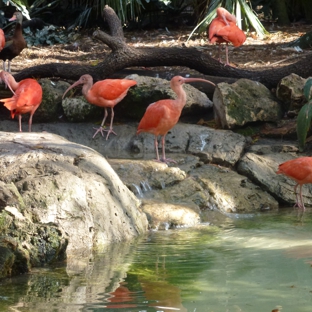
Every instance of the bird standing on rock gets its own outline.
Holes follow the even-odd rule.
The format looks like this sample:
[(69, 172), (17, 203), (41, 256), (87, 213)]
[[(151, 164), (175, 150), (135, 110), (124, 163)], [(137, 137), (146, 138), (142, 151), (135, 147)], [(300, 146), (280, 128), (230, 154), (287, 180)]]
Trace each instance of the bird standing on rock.
[(21, 12), (15, 12), (12, 17), (9, 21), (13, 21), (16, 20), (16, 25), (12, 40), (8, 41), (3, 48), (0, 53), (0, 57), (3, 61), (3, 70), (5, 71), (6, 70), (5, 63), (7, 59), (8, 61), (8, 71), (11, 72), (11, 60), (20, 54), (23, 49), (26, 48), (27, 45), (22, 33), (22, 26), (23, 16)]
[[(305, 210), (304, 202), (302, 195), (302, 188), (303, 184), (307, 184), (312, 183), (312, 157), (298, 157), (300, 158), (293, 159), (285, 162), (279, 165), (279, 170), (275, 173), (282, 174), (290, 178), (296, 182), (294, 189), (296, 196), (296, 204), (299, 209)], [(299, 193), (296, 191), (299, 185)]]
[[(155, 135), (154, 143), (156, 154), (156, 161), (161, 162), (169, 163), (170, 162), (177, 163), (173, 160), (165, 157), (165, 137), (169, 130), (173, 128), (178, 121), (180, 117), (182, 110), (186, 103), (186, 94), (183, 88), (183, 84), (186, 83), (200, 81), (209, 83), (215, 86), (211, 81), (199, 78), (184, 78), (181, 76), (176, 76), (171, 79), (170, 84), (171, 88), (177, 95), (176, 99), (166, 99), (155, 102), (151, 104), (147, 107), (146, 111), (139, 124), (137, 130), (137, 134), (143, 132), (147, 132)], [(162, 158), (160, 159), (158, 151), (158, 135), (162, 136)]]
[(230, 65), (228, 55), (228, 43), (232, 43), (236, 47), (240, 46), (246, 41), (246, 36), (242, 30), (236, 25), (236, 17), (228, 12), (225, 8), (219, 7), (217, 10), (217, 16), (211, 23), (208, 29), (208, 35), (210, 43), (217, 43), (219, 46), (219, 61), (221, 61), (220, 53), (221, 51), (221, 43), (226, 43), (226, 65)]
[(21, 115), (26, 113), (30, 113), (29, 124), (29, 132), (31, 132), (32, 120), (33, 115), (41, 103), (42, 99), (42, 89), (39, 83), (34, 79), (29, 78), (16, 82), (13, 76), (9, 72), (2, 71), (0, 74), (0, 80), (6, 84), (14, 94), (13, 97), (5, 99), (0, 99), (0, 102), (3, 102), (6, 108), (11, 111), (11, 117), (14, 118), (17, 114), (19, 118), (19, 131), (22, 132), (21, 121), (22, 117)]
[[(114, 106), (120, 102), (127, 94), (129, 88), (137, 84), (137, 82), (133, 80), (125, 79), (108, 79), (99, 81), (93, 84), (93, 79), (91, 75), (86, 74), (82, 76), (81, 75), (80, 79), (68, 88), (63, 95), (63, 98), (68, 91), (76, 86), (81, 84), (83, 85), (82, 92), (87, 101), (92, 104), (104, 108), (105, 112), (103, 120), (100, 126), (94, 134), (93, 139), (99, 131), (104, 137), (103, 131), (107, 131), (106, 141), (111, 133), (117, 135), (113, 130)], [(104, 130), (104, 124), (108, 114), (107, 108), (111, 108), (111, 120), (109, 130)]]

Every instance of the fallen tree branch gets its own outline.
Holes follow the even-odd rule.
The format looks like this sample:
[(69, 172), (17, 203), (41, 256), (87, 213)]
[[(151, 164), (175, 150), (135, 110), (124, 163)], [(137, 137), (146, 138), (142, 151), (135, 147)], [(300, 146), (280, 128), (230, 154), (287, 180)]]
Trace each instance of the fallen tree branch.
[(111, 53), (95, 66), (87, 65), (80, 65), (53, 63), (31, 67), (26, 69), (15, 75), (17, 81), (30, 77), (40, 78), (47, 77), (57, 77), (63, 79), (74, 80), (78, 80), (80, 76), (87, 73), (93, 76), (94, 81), (105, 79), (111, 76), (118, 71), (131, 67), (181, 66), (193, 69), (205, 75), (212, 76), (234, 78), (234, 79), (245, 78), (258, 81), (270, 88), (275, 87), (282, 78), (294, 72), (305, 79), (312, 74), (312, 54), (308, 55), (297, 62), (297, 63), (280, 68), (272, 68), (259, 71), (249, 71), (236, 68), (222, 64), (208, 55), (206, 52), (195, 48), (190, 48), (183, 46), (179, 47), (143, 48), (133, 48), (128, 46), (125, 41), (121, 24), (115, 12), (109, 7), (105, 5), (104, 12), (104, 17), (110, 26), (111, 35), (99, 30), (95, 31), (93, 37), (101, 41), (111, 48)]

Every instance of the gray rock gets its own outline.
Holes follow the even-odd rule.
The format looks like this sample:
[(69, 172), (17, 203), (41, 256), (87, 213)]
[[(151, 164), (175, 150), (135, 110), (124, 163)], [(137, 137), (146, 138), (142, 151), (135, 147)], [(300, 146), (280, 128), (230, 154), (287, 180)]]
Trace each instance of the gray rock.
[(233, 84), (219, 83), (216, 87), (213, 98), (215, 118), (217, 125), (227, 129), (231, 129), (243, 126), (248, 123), (263, 121), (269, 121), (273, 122), (279, 120), (283, 114), (282, 106), (270, 91), (263, 85), (257, 82), (246, 79), (240, 79)]
[[(294, 191), (295, 181), (283, 175), (277, 175), (278, 165), (292, 158), (298, 157), (297, 152), (298, 150), (294, 143), (286, 142), (278, 142), (275, 147), (272, 141), (265, 141), (268, 143), (262, 143), (261, 141), (255, 145), (260, 145), (260, 148), (254, 147), (243, 156), (238, 163), (237, 167), (237, 171), (241, 174), (247, 177), (256, 184), (260, 186), (262, 190), (266, 191), (273, 195), (280, 203), (291, 205), (295, 205), (296, 199)], [(305, 185), (303, 188), (304, 203), (308, 205), (312, 204), (312, 185)], [(257, 153), (253, 153), (256, 149)]]
[(303, 105), (305, 101), (304, 95), (303, 94), (303, 90), (305, 83), (307, 79), (305, 79), (293, 73), (288, 76), (284, 77), (277, 86), (276, 93), (277, 98), (283, 103), (283, 107), (285, 111), (292, 110), (296, 110), (300, 109)]
[[(170, 81), (163, 79), (144, 76), (140, 76), (133, 74), (124, 78), (135, 80), (137, 81), (137, 85), (129, 89), (126, 97), (114, 107), (115, 119), (122, 119), (129, 118), (139, 121), (143, 116), (148, 105), (162, 99), (174, 99), (176, 96), (170, 87)], [(63, 100), (62, 105), (65, 117), (70, 121), (78, 122), (85, 121), (91, 121), (98, 117), (98, 122), (101, 122), (104, 116), (104, 109), (88, 103), (82, 96), (78, 96), (74, 97), (67, 97)], [(187, 94), (187, 101), (181, 115), (185, 115), (200, 114), (212, 109), (213, 103), (205, 94), (186, 82), (183, 86)], [(110, 119), (110, 115), (108, 117), (107, 123)]]
[[(246, 137), (231, 131), (217, 130), (205, 127), (193, 126), (194, 127), (189, 126), (188, 130), (190, 134), (190, 138), (187, 151), (192, 154), (198, 156), (203, 162), (208, 163), (212, 162), (213, 163), (228, 166), (234, 166), (239, 159), (242, 155), (249, 141)], [(181, 128), (179, 132), (182, 132)]]
[(197, 179), (205, 190), (210, 194), (208, 208), (217, 209), (227, 213), (253, 213), (257, 211), (273, 210), (278, 208), (278, 202), (269, 194), (263, 190), (257, 185), (253, 183), (247, 178), (228, 168), (214, 165), (204, 165), (193, 170), (190, 174), (193, 176), (197, 176)]
[[(27, 258), (30, 263), (47, 262), (60, 259), (56, 255), (64, 255), (65, 250), (68, 257), (89, 253), (94, 249), (104, 248), (107, 244), (132, 238), (144, 233), (147, 229), (147, 221), (146, 216), (139, 208), (140, 202), (120, 180), (116, 173), (102, 156), (90, 148), (70, 142), (63, 138), (53, 134), (45, 133), (10, 133), (0, 132), (1, 151), (0, 166), (5, 169), (1, 177), (1, 194), (2, 208), (0, 214), (0, 232), (14, 238), (14, 244), (9, 246), (5, 245), (0, 245), (16, 251), (12, 246), (20, 246), (27, 243), (29, 252)], [(41, 257), (38, 261), (34, 251), (39, 249), (35, 242), (39, 239), (38, 243), (46, 247), (41, 249)], [(21, 233), (29, 229), (27, 236), (16, 234), (16, 230)], [(17, 210), (14, 214), (8, 206)], [(8, 222), (8, 212), (12, 220)], [(55, 233), (54, 238), (50, 233)]]
[(39, 80), (41, 86), (43, 91), (43, 98), (41, 104), (35, 113), (34, 118), (34, 122), (45, 122), (49, 121), (50, 122), (58, 120), (62, 114), (62, 97), (65, 90), (69, 87), (69, 83), (62, 81), (55, 81), (48, 79), (44, 78)]
[(66, 97), (62, 102), (62, 107), (65, 115), (68, 121), (75, 122), (80, 122), (94, 120), (98, 119), (98, 121), (101, 121), (101, 116), (104, 117), (104, 109), (97, 106), (91, 104), (82, 96), (79, 96), (75, 97)]
[[(170, 87), (170, 81), (164, 79), (145, 76), (139, 76), (134, 74), (126, 77), (128, 79), (132, 79), (137, 81), (137, 85), (129, 90), (127, 95), (120, 103), (115, 106), (115, 115), (129, 118), (136, 120), (140, 120), (144, 114), (148, 105), (162, 99), (173, 99), (177, 96)], [(183, 87), (187, 95), (187, 102), (181, 114), (181, 116), (204, 113), (212, 109), (213, 103), (205, 94), (186, 82)]]
[[(183, 226), (196, 223), (201, 211), (207, 209), (218, 209), (226, 213), (240, 213), (244, 212), (253, 213), (257, 211), (273, 210), (278, 208), (278, 202), (268, 193), (262, 190), (258, 185), (253, 183), (247, 178), (228, 168), (214, 165), (206, 165), (200, 162), (198, 158), (192, 159), (190, 157), (183, 162), (180, 158), (178, 163), (178, 167), (168, 167), (166, 164), (148, 161), (112, 160), (108, 160), (121, 179), (138, 197), (142, 198), (143, 204), (143, 209), (145, 212), (145, 205), (149, 206), (152, 200), (153, 206), (161, 205), (168, 204), (168, 211), (172, 210), (173, 205), (179, 205), (191, 209), (196, 213), (188, 223), (184, 223), (186, 219), (176, 219), (174, 225)], [(149, 208), (148, 214), (151, 221), (155, 219), (159, 221), (158, 212), (155, 211), (156, 217)], [(186, 161), (192, 163), (192, 167), (185, 165)], [(180, 168), (187, 168), (187, 172), (184, 171)]]

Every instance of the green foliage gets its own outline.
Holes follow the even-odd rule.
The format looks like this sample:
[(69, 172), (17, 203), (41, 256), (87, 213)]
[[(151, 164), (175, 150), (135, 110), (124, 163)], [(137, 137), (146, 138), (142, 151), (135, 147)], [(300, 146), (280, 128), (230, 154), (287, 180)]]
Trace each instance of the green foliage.
[(299, 151), (303, 151), (305, 147), (306, 139), (306, 137), (311, 125), (312, 113), (312, 99), (311, 92), (312, 82), (312, 78), (308, 78), (305, 84), (303, 92), (306, 100), (308, 101), (301, 109), (299, 112), (297, 119), (297, 135), (299, 143)]
[(29, 1), (33, 3), (30, 6), (28, 1), (26, 0), (1, 0), (6, 4), (10, 3), (13, 6), (15, 6), (17, 10), (22, 12), (23, 16), (24, 16), (29, 20), (31, 19), (30, 16), (33, 17), (37, 15), (39, 13), (46, 10), (51, 10), (55, 8), (62, 0), (46, 1), (48, 0), (39, 0)]
[(69, 41), (68, 37), (68, 33), (66, 32), (61, 28), (56, 28), (55, 26), (51, 25), (50, 26), (46, 26), (42, 29), (41, 30), (37, 29), (36, 32), (32, 32), (30, 28), (29, 27), (24, 29), (25, 34), (24, 37), (26, 41), (28, 46), (48, 45), (52, 45), (58, 43), (66, 43)]
[(303, 91), (305, 99), (308, 101), (312, 98), (311, 93), (312, 82), (312, 78), (308, 78), (305, 84)]

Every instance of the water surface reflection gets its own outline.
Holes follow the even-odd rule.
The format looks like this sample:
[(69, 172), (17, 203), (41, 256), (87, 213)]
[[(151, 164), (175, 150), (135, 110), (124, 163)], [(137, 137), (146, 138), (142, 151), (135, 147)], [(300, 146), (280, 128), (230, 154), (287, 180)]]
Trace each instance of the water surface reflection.
[(69, 259), (68, 264), (52, 268), (36, 269), (30, 274), (2, 281), (0, 285), (0, 311), (140, 311), (200, 311), (209, 312), (223, 311), (270, 312), (274, 309), (295, 312), (311, 311), (312, 301), (312, 218), (309, 209), (303, 217), (298, 217), (296, 210), (291, 209), (276, 213), (270, 213), (254, 216), (248, 215), (230, 219), (217, 226), (202, 225), (195, 229), (183, 229), (161, 232), (153, 232), (146, 236), (130, 243), (116, 244), (109, 246), (105, 252), (95, 255), (90, 259)]

